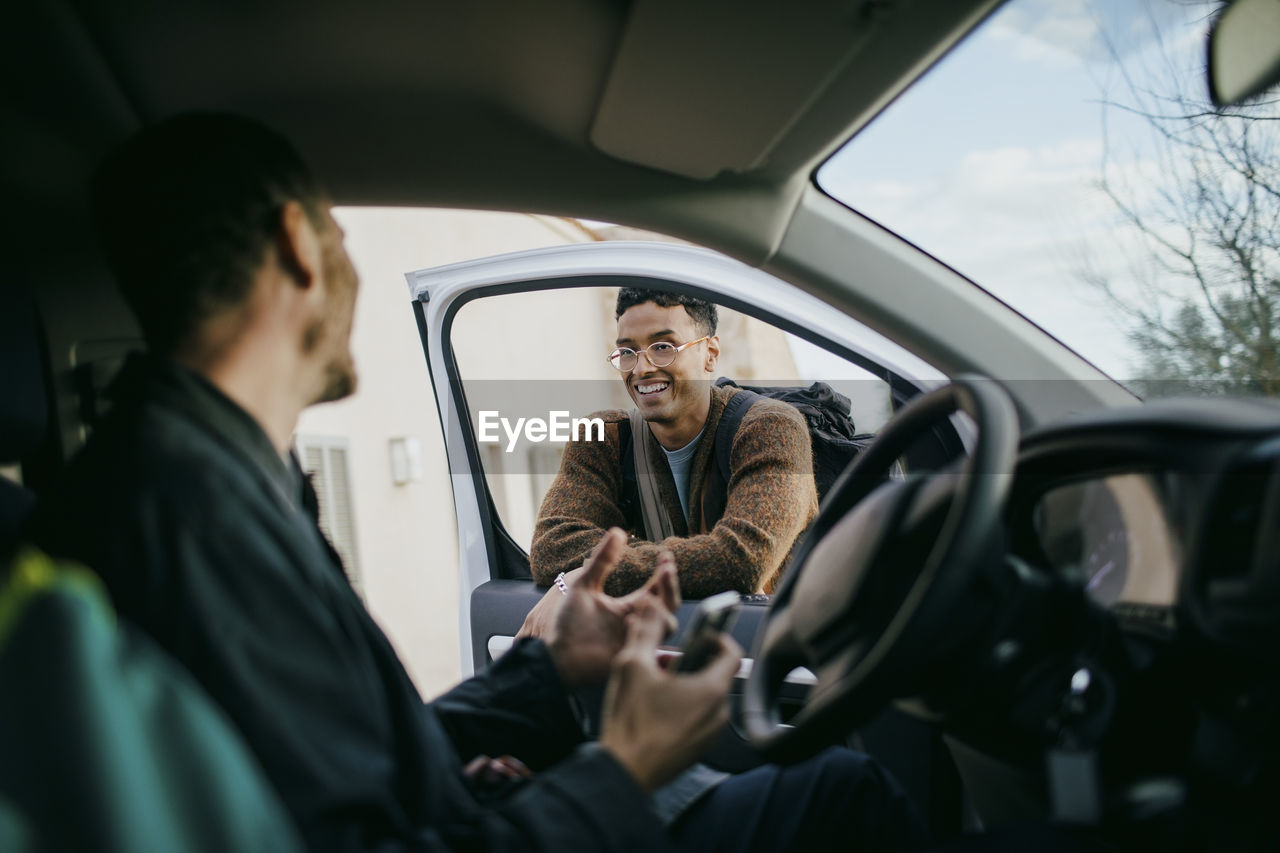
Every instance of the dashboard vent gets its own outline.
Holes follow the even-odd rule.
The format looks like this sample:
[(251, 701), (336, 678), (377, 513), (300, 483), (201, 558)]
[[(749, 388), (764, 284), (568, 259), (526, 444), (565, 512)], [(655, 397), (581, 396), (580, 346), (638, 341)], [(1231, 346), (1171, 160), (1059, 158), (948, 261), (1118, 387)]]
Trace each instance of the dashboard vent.
[(1213, 509), (1207, 517), (1197, 561), (1198, 567), (1191, 594), (1198, 599), (1203, 628), (1212, 640), (1269, 666), (1275, 666), (1274, 647), (1280, 640), (1280, 622), (1275, 615), (1280, 611), (1280, 442), (1273, 442), (1262, 452), (1256, 451), (1227, 470), (1213, 496)]
[[(1260, 533), (1276, 525), (1276, 460), (1269, 458), (1249, 461), (1234, 467), (1225, 474), (1217, 490), (1214, 509), (1208, 518), (1206, 542), (1210, 543), (1207, 578), (1211, 581), (1243, 581), (1249, 577), (1259, 556)], [(1263, 519), (1269, 519), (1271, 523), (1264, 526)]]

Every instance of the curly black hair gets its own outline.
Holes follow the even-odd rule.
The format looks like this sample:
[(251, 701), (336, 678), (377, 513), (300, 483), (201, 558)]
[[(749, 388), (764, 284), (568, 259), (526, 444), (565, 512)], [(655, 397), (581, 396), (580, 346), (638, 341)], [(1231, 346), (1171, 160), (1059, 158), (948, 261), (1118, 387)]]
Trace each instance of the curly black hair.
[(683, 306), (701, 332), (706, 336), (716, 335), (718, 320), (716, 304), (683, 294), (641, 288), (625, 287), (619, 289), (615, 311), (615, 319), (620, 318), (625, 311), (632, 307), (648, 302), (653, 302), (661, 307)]

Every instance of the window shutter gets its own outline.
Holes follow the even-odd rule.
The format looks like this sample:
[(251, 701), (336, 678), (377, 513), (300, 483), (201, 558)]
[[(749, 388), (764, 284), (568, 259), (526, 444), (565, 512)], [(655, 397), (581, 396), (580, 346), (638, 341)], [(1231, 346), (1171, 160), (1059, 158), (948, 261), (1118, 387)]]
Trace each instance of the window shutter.
[(354, 510), (349, 474), (347, 441), (340, 438), (298, 437), (297, 442), (300, 461), (305, 472), (311, 477), (319, 508), (319, 526), (342, 559), (348, 578), (357, 591), (361, 591), (359, 557), (356, 545)]

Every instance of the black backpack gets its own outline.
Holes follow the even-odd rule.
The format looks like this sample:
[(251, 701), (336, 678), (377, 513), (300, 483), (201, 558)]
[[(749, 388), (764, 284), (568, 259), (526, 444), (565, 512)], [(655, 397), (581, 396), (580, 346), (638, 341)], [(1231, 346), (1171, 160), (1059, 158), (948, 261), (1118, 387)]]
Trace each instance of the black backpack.
[[(718, 424), (715, 437), (716, 464), (703, 492), (703, 516), (708, 530), (723, 516), (731, 473), (730, 458), (733, 440), (744, 416), (757, 400), (767, 397), (788, 403), (800, 411), (808, 423), (812, 446), (815, 483), (820, 501), (846, 467), (873, 438), (872, 434), (858, 434), (849, 415), (851, 401), (824, 382), (815, 382), (807, 387), (742, 386), (724, 376), (716, 381), (716, 387), (728, 385), (740, 389), (727, 403)], [(622, 489), (620, 508), (631, 529), (641, 529), (639, 492), (636, 477), (630, 422), (624, 419), (618, 423), (621, 452)]]

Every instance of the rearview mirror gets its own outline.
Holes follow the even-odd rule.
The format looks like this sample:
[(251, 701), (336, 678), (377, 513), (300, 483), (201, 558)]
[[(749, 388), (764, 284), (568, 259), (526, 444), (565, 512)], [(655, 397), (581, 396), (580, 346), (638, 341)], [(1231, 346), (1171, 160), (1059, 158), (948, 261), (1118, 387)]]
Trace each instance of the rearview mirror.
[(1280, 0), (1236, 0), (1221, 15), (1212, 27), (1209, 40), (1208, 63), (1210, 97), (1217, 107), (1233, 106), (1261, 93), (1280, 80)]

